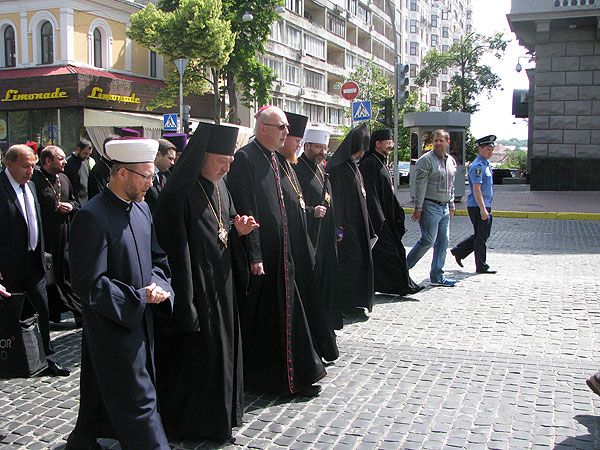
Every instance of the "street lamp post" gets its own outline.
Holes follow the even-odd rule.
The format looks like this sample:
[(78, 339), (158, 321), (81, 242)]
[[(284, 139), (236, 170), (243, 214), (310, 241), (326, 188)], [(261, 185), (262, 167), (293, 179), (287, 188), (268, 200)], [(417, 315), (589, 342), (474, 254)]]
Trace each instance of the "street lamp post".
[(184, 118), (183, 111), (183, 76), (189, 60), (184, 58), (178, 58), (173, 61), (178, 71), (180, 77), (179, 90), (179, 100), (180, 112), (179, 119), (180, 117), (179, 124), (179, 132), (184, 132), (184, 126), (183, 122)]

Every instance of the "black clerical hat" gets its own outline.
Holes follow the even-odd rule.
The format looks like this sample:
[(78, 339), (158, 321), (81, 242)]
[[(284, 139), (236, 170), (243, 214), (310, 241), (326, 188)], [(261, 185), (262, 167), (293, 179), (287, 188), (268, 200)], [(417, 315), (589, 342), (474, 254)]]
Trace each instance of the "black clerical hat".
[(303, 138), (306, 127), (308, 120), (307, 116), (297, 114), (289, 112), (285, 112), (289, 123), (289, 129), (288, 127), (289, 135), (291, 136)]
[(481, 147), (489, 146), (494, 148), (495, 144), (496, 136), (494, 135), (489, 135), (476, 140), (476, 144)]
[(371, 133), (369, 151), (374, 151), (376, 142), (378, 141), (393, 140), (392, 130), (388, 128), (384, 128), (376, 130)]
[(187, 134), (183, 133), (165, 133), (162, 137), (172, 143), (176, 148), (176, 152), (182, 152), (187, 144), (188, 138)]
[(200, 122), (185, 149), (186, 151), (203, 152), (232, 156), (235, 152), (238, 133), (239, 129), (233, 126), (218, 125)]
[(329, 170), (334, 167), (345, 163), (346, 162), (351, 160), (352, 155), (360, 151), (366, 151), (369, 147), (369, 132), (366, 123), (362, 123), (351, 130), (342, 142), (327, 164), (327, 169)]

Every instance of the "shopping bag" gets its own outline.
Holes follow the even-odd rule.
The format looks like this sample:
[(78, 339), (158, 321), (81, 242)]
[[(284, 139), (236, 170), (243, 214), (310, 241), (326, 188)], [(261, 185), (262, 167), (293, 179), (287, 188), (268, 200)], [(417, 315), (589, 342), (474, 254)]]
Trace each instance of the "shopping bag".
[(15, 378), (30, 377), (39, 373), (47, 367), (47, 363), (38, 322), (38, 313), (30, 317), (21, 320), (21, 314), (25, 302), (30, 302), (29, 298), (26, 293), (16, 293), (8, 297), (0, 297), (0, 378)]

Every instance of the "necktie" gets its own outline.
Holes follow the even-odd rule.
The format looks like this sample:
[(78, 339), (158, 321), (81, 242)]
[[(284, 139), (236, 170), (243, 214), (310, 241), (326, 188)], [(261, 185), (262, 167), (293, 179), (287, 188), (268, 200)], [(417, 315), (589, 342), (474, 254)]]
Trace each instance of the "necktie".
[(20, 187), (23, 192), (27, 225), (28, 233), (28, 248), (31, 252), (36, 249), (38, 240), (38, 232), (37, 221), (35, 213), (35, 204), (30, 197), (26, 188), (24, 184), (21, 184)]
[(159, 185), (162, 187), (164, 187), (165, 182), (165, 178), (166, 178), (163, 172), (158, 172), (159, 181)]

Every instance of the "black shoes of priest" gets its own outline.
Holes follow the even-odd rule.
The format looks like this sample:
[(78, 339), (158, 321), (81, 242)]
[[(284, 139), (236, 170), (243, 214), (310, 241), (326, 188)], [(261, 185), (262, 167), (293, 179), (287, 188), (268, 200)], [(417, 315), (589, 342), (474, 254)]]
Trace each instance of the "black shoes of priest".
[(307, 387), (296, 393), (297, 396), (306, 397), (318, 397), (322, 389), (320, 385), (316, 384)]
[(70, 370), (61, 366), (57, 363), (53, 361), (48, 361), (48, 366), (42, 373), (43, 375), (56, 376), (69, 376), (71, 372), (70, 371)]
[(479, 270), (476, 271), (476, 273), (481, 274), (496, 274), (497, 272), (496, 270), (492, 270), (489, 268), (481, 270)]
[(451, 253), (454, 257), (458, 266), (462, 268), (464, 267), (462, 263), (462, 258), (459, 257), (455, 252), (451, 250)]

